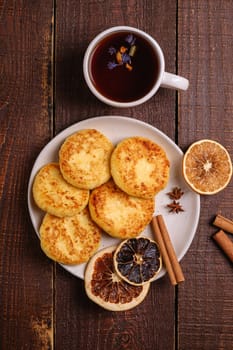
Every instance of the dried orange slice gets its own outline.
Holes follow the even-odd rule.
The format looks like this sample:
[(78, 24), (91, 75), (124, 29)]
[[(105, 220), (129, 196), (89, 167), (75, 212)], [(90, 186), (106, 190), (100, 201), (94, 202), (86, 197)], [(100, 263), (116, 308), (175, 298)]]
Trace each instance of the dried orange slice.
[(98, 251), (89, 261), (86, 268), (84, 277), (85, 285), (85, 289), (88, 297), (98, 305), (108, 310), (115, 311), (120, 311), (132, 309), (142, 302), (145, 298), (148, 292), (151, 283), (143, 286), (134, 286), (128, 283), (119, 277), (114, 270), (113, 256), (117, 246), (111, 246)]
[(215, 141), (207, 139), (203, 139), (196, 142), (191, 145), (186, 152), (183, 159), (183, 171), (184, 177), (186, 181), (190, 186), (193, 190), (201, 194), (211, 195), (221, 191), (227, 186), (231, 179), (232, 175), (232, 164), (230, 156), (228, 152), (222, 145)]
[(122, 279), (135, 286), (144, 285), (149, 282), (153, 280), (159, 272), (161, 268), (162, 264), (160, 251), (158, 246), (156, 242), (148, 238), (144, 237), (140, 237), (138, 238), (134, 238), (128, 239), (122, 242), (118, 247), (115, 252), (114, 257), (114, 263), (115, 269), (118, 274)]

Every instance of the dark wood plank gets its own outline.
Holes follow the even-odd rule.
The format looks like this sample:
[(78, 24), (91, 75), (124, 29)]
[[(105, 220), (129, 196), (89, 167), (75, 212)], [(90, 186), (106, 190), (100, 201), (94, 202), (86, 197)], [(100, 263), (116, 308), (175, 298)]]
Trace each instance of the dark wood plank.
[[(93, 97), (84, 82), (82, 74), (82, 58), (89, 41), (101, 31), (111, 26), (125, 24), (139, 27), (145, 30), (158, 39), (164, 51), (168, 70), (175, 73), (176, 67), (176, 4), (172, 1), (149, 1), (145, 2), (127, 1), (99, 1), (81, 2), (64, 0), (57, 2), (56, 30), (56, 103), (55, 130), (58, 132), (71, 124), (90, 117), (101, 115), (123, 115), (146, 121), (166, 132), (171, 138), (175, 139), (175, 109), (176, 95), (174, 91), (161, 89), (150, 102), (136, 108), (127, 109), (123, 110), (106, 106)], [(152, 285), (149, 295), (143, 304), (128, 312), (114, 313), (103, 310), (87, 299), (83, 286), (83, 281), (69, 275), (58, 268), (56, 275), (56, 343), (57, 349), (132, 349), (136, 350), (149, 349), (172, 349), (175, 343), (174, 313), (175, 309), (175, 293), (166, 276)], [(166, 17), (160, 14), (166, 12)]]
[(52, 1), (15, 1), (0, 1), (0, 57), (1, 61), (0, 98), (0, 157), (1, 161), (0, 176), (0, 299), (1, 306), (0, 319), (0, 346), (2, 350), (15, 349), (53, 349), (53, 292), (52, 288), (53, 266), (49, 260), (44, 258), (39, 247), (39, 242), (32, 228), (27, 209), (27, 185), (31, 168), (40, 149), (49, 139), (51, 135), (50, 119), (51, 115), (51, 83), (50, 79), (51, 67), (52, 22), (53, 8)]
[[(179, 1), (178, 42), (178, 65), (180, 70), (189, 77), (190, 81), (189, 93), (182, 96), (179, 101), (179, 116), (180, 120), (179, 137), (179, 143), (185, 151), (189, 144), (198, 139), (209, 138), (219, 141), (227, 148), (233, 159), (233, 136), (232, 127), (233, 121), (232, 94), (232, 53), (233, 25), (232, 21), (233, 11), (232, 3), (228, 1), (207, 1), (203, 2), (191, 1)], [(226, 189), (218, 195), (201, 198), (201, 212), (199, 228), (190, 250), (183, 261), (184, 271), (187, 277), (184, 288), (179, 292), (179, 349), (205, 349), (232, 349), (233, 340), (232, 323), (233, 300), (232, 295), (233, 282), (232, 277), (232, 265), (213, 242), (211, 235), (218, 230), (211, 225), (215, 213), (220, 212), (227, 217), (233, 218), (232, 206), (233, 186), (232, 182)]]

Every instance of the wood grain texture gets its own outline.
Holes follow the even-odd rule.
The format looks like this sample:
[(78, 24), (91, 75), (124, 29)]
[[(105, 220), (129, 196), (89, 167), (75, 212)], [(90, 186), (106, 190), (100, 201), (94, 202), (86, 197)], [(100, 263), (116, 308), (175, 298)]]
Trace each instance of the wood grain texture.
[[(172, 1), (156, 1), (156, 7), (154, 1), (141, 2), (135, 1), (117, 1), (112, 2), (108, 1), (90, 1), (86, 3), (74, 1), (57, 1), (56, 30), (56, 105), (55, 127), (57, 132), (70, 125), (83, 119), (101, 115), (123, 115), (146, 121), (161, 129), (173, 138), (175, 137), (176, 95), (175, 91), (162, 89), (147, 103), (136, 108), (119, 109), (104, 105), (91, 95), (83, 79), (82, 72), (82, 59), (86, 48), (90, 40), (101, 31), (114, 25), (132, 25), (147, 31), (160, 42), (165, 54), (168, 69), (172, 72), (176, 72), (176, 4)], [(175, 342), (174, 312), (175, 308), (175, 290), (171, 287), (167, 276), (152, 285), (150, 292), (144, 303), (131, 311), (116, 313), (105, 311), (88, 300), (83, 289), (83, 282), (60, 272), (56, 274), (56, 343), (57, 349), (91, 349), (95, 350), (120, 349), (146, 350), (155, 349), (173, 349)], [(63, 337), (71, 331), (73, 336)], [(166, 12), (168, 16), (160, 16)]]
[[(210, 236), (217, 230), (211, 223), (217, 212), (233, 219), (232, 203), (233, 182), (222, 192), (212, 197), (202, 197), (199, 226), (193, 243), (181, 263), (186, 281), (174, 289), (171, 285), (167, 276), (152, 284), (148, 296), (143, 303), (133, 310), (117, 313), (105, 311), (89, 300), (85, 293), (83, 281), (71, 275), (60, 266), (52, 263), (42, 252), (30, 220), (27, 207), (27, 188), (30, 172), (37, 155), (45, 144), (60, 131), (78, 121), (100, 115), (124, 115), (147, 122), (163, 131), (185, 151), (192, 142), (201, 138), (211, 138), (223, 143), (233, 159), (233, 86), (232, 75), (233, 7), (231, 1), (216, 0), (196, 1), (148, 0), (144, 1), (128, 0), (78, 0), (35, 1), (23, 0), (0, 0), (0, 188), (0, 348), (4, 350), (34, 349), (132, 350), (231, 350), (233, 342), (232, 322), (233, 308), (232, 288), (233, 290), (232, 265)], [(164, 51), (167, 71), (185, 76), (191, 81), (188, 92), (180, 93), (167, 89), (162, 89), (147, 103), (135, 108), (119, 109), (104, 105), (91, 94), (84, 81), (82, 71), (83, 55), (90, 40), (101, 31), (111, 26), (124, 24), (141, 28), (156, 38)]]
[[(182, 96), (179, 100), (179, 144), (185, 150), (189, 144), (198, 139), (208, 138), (217, 140), (227, 148), (232, 158), (233, 155), (233, 106), (232, 55), (233, 25), (232, 21), (233, 11), (232, 3), (228, 1), (207, 1), (203, 2), (191, 1), (180, 1), (178, 11), (178, 41), (179, 69), (189, 75), (190, 83), (189, 93)], [(232, 291), (233, 287), (232, 272), (232, 265), (213, 241), (211, 235), (217, 231), (211, 224), (215, 215), (220, 212), (227, 217), (233, 218), (232, 204), (233, 186), (232, 181), (226, 190), (215, 196), (201, 198), (201, 212), (199, 228), (191, 248), (183, 261), (184, 271), (187, 277), (185, 291), (179, 293), (179, 315), (178, 322), (179, 350), (194, 349), (232, 349), (233, 339), (232, 325), (233, 305)]]
[(27, 184), (32, 165), (40, 149), (50, 137), (50, 82), (51, 48), (52, 1), (43, 2), (19, 1), (0, 1), (0, 56), (1, 62), (0, 75), (0, 157), (1, 161), (0, 174), (0, 301), (1, 305), (0, 320), (0, 346), (2, 350), (15, 349), (51, 349), (53, 342), (53, 331), (52, 327), (53, 315), (52, 264), (45, 260), (39, 248), (39, 242), (32, 228), (27, 209)]

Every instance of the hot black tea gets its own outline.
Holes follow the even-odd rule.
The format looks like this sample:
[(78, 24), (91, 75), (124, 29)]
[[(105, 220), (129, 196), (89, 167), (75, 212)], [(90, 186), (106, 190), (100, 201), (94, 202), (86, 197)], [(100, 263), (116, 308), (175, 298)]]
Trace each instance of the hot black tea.
[(129, 102), (137, 100), (146, 95), (152, 88), (158, 78), (159, 70), (159, 65), (157, 56), (153, 49), (147, 41), (140, 36), (126, 32), (118, 32), (103, 39), (96, 47), (93, 51), (90, 61), (90, 67), (89, 65), (91, 79), (96, 89), (104, 96), (115, 101), (122, 102)]

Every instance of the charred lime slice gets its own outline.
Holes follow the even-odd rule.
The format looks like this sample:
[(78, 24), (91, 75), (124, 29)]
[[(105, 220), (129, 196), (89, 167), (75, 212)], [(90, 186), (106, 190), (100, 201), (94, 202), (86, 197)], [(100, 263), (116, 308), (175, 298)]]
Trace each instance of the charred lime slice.
[(141, 286), (134, 286), (128, 283), (124, 280), (116, 273), (114, 268), (113, 257), (116, 247), (117, 246), (111, 246), (98, 251), (89, 261), (86, 268), (84, 277), (86, 294), (89, 298), (100, 306), (108, 310), (115, 311), (121, 311), (131, 309), (141, 303), (145, 298), (148, 292), (151, 283)]
[(153, 280), (159, 272), (161, 268), (162, 263), (160, 251), (158, 246), (156, 242), (148, 238), (144, 237), (140, 237), (138, 238), (134, 238), (128, 239), (122, 242), (118, 247), (115, 252), (114, 257), (114, 263), (115, 269), (119, 276), (124, 280), (131, 284), (136, 286), (143, 285)]

